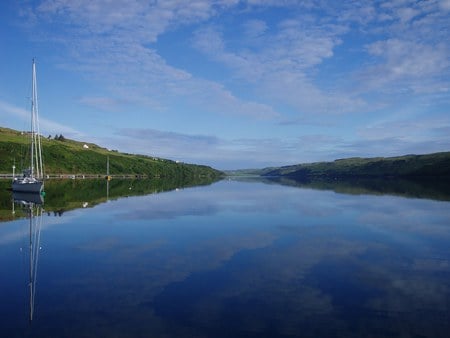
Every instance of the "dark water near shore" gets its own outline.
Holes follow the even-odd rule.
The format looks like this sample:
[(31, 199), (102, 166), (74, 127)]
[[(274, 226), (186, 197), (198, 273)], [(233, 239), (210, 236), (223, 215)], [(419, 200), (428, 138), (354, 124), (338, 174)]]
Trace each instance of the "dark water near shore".
[[(450, 326), (450, 204), (442, 191), (435, 195), (416, 186), (410, 194), (404, 186), (393, 195), (384, 190), (374, 195), (366, 188), (312, 186), (225, 180), (209, 185), (174, 190), (150, 188), (132, 196), (140, 181), (119, 188), (123, 191), (129, 190), (128, 197), (106, 190), (105, 182), (96, 183), (95, 188), (78, 182), (64, 188), (65, 192), (49, 187), (44, 205), (33, 209), (35, 213), (42, 207), (41, 228), (37, 253), (33, 257), (37, 270), (30, 275), (30, 231), (26, 206), (15, 203), (12, 216), (11, 193), (1, 193), (3, 209), (0, 225), (0, 336), (9, 337), (448, 337)], [(30, 322), (30, 296), (34, 295), (33, 318)], [(54, 199), (56, 195), (65, 202), (60, 204)], [(30, 295), (30, 278), (34, 288)], [(33, 249), (37, 243), (32, 236)]]

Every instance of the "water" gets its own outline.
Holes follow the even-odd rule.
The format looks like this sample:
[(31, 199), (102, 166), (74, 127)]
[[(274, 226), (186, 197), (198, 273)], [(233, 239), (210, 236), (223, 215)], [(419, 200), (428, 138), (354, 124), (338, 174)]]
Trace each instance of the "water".
[[(51, 188), (47, 192), (39, 244), (33, 318), (30, 322), (29, 222), (20, 206), (16, 204), (13, 220), (9, 210), (2, 210), (4, 222), (0, 223), (0, 330), (3, 337), (448, 337), (450, 325), (450, 202), (440, 194), (439, 200), (408, 195), (372, 194), (354, 188), (350, 193), (338, 193), (332, 190), (274, 184), (225, 180), (209, 185), (136, 196), (84, 200), (80, 197), (65, 201), (65, 207), (51, 200)], [(3, 194), (3, 205), (11, 207), (10, 196)], [(97, 187), (96, 191), (105, 196), (106, 190)], [(132, 191), (138, 182), (126, 189)]]

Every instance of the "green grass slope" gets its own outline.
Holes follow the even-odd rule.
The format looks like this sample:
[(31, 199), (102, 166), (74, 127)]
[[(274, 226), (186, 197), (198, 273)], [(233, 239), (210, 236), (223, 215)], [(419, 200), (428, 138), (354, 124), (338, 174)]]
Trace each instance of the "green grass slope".
[[(105, 175), (107, 159), (109, 155), (110, 175), (145, 175), (149, 177), (196, 177), (200, 176), (219, 177), (223, 174), (219, 171), (207, 166), (182, 163), (160, 158), (155, 158), (147, 156), (121, 153), (103, 148), (91, 143), (80, 142), (68, 139), (60, 140), (42, 138), (42, 142), (45, 173), (54, 175), (61, 174), (92, 174)], [(0, 127), (0, 173), (11, 173), (14, 162), (19, 173), (28, 164), (24, 162), (29, 151), (27, 135), (15, 130)], [(90, 147), (85, 149), (84, 145)]]
[(320, 162), (280, 167), (275, 169), (263, 172), (262, 176), (282, 176), (300, 180), (322, 178), (334, 178), (369, 177), (375, 178), (388, 177), (450, 177), (450, 152), (442, 152), (424, 155), (409, 155), (396, 157), (362, 158), (355, 158), (341, 159), (330, 162)]

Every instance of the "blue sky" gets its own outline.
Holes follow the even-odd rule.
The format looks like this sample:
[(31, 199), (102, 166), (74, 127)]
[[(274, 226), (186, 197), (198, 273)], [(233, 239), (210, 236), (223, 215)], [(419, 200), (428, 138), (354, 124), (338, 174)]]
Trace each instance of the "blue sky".
[(275, 166), (357, 156), (389, 156), (450, 150), (450, 0), (329, 1), (325, 0), (191, 0), (140, 1), (135, 0), (65, 0), (19, 1), (0, 1), (0, 125), (21, 130), (28, 129), (29, 95), (32, 57), (37, 58), (37, 64), (41, 131), (45, 136), (58, 134), (125, 152), (144, 154), (227, 169)]

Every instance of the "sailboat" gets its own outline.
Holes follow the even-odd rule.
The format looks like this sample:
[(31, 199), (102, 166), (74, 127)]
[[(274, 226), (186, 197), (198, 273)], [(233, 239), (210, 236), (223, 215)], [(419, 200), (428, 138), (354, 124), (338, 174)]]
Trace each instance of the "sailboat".
[(36, 69), (36, 64), (33, 58), (32, 65), (32, 86), (31, 109), (31, 127), (30, 136), (31, 140), (30, 149), (30, 167), (24, 171), (22, 177), (13, 177), (12, 190), (16, 192), (41, 193), (43, 189), (43, 170), (42, 151), (39, 127), (38, 105), (37, 96)]

